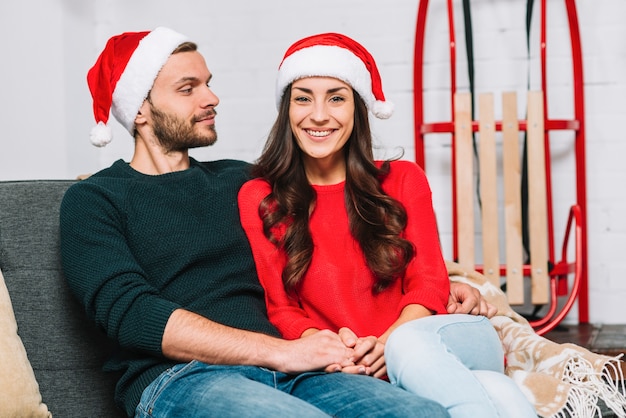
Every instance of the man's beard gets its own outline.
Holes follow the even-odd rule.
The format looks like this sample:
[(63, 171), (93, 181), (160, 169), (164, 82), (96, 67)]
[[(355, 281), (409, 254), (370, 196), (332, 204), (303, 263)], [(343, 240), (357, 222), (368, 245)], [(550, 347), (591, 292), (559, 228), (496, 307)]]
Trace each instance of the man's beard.
[(195, 129), (197, 121), (211, 115), (215, 115), (217, 111), (211, 110), (201, 115), (193, 117), (191, 121), (188, 121), (171, 114), (168, 114), (151, 105), (151, 111), (153, 123), (153, 131), (160, 144), (166, 152), (173, 152), (184, 151), (188, 149), (213, 145), (217, 139), (217, 134), (213, 125), (207, 126), (203, 133), (198, 133)]

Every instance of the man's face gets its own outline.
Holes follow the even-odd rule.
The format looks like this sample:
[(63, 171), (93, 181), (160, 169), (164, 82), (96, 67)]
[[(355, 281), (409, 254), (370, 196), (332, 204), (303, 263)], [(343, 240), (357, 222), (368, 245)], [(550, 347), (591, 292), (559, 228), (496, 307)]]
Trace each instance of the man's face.
[(209, 125), (205, 129), (198, 131), (195, 126), (198, 119), (205, 118), (212, 118), (217, 114), (214, 110), (205, 112), (204, 114), (197, 117), (193, 116), (191, 120), (177, 115), (174, 113), (168, 113), (159, 109), (151, 104), (150, 106), (152, 117), (152, 128), (155, 136), (163, 148), (165, 152), (174, 152), (183, 151), (187, 149), (212, 145), (216, 142), (217, 136), (214, 125)]
[(146, 117), (156, 139), (166, 152), (183, 151), (190, 148), (212, 145), (217, 139), (215, 128), (215, 107), (219, 103), (219, 99), (210, 89), (208, 85), (211, 75), (201, 54), (195, 51), (178, 53), (171, 56), (161, 70), (155, 81), (148, 101), (149, 113)]

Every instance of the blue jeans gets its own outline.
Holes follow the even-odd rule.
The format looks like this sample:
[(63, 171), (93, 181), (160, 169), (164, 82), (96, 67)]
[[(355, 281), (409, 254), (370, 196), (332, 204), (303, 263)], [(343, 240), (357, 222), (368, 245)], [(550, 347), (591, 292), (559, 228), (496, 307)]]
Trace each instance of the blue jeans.
[(436, 401), (446, 407), (452, 418), (499, 417), (514, 418), (531, 417), (536, 418), (536, 412), (514, 381), (504, 374), (504, 355), (499, 337), (488, 319), (482, 316), (460, 315), (438, 315), (415, 320), (402, 325), (391, 334), (385, 346), (385, 357), (388, 375), (391, 383), (419, 395)]
[(137, 418), (158, 417), (182, 417), (186, 418), (209, 417), (282, 417), (315, 418), (332, 416), (337, 417), (450, 417), (441, 405), (405, 391), (373, 377), (335, 373), (330, 374), (318, 372), (291, 375), (253, 366), (227, 366), (209, 365), (196, 361), (188, 363), (178, 365), (165, 372), (145, 389), (135, 414)]

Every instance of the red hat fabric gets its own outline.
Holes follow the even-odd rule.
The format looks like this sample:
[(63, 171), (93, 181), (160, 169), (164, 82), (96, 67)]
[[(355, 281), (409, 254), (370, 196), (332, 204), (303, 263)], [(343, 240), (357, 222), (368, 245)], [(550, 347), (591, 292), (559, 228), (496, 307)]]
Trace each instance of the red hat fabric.
[(93, 109), (96, 125), (91, 132), (91, 141), (95, 146), (102, 147), (109, 143), (112, 137), (108, 121), (110, 112), (134, 136), (134, 121), (138, 111), (151, 89), (157, 75), (173, 51), (181, 44), (188, 40), (186, 36), (164, 27), (158, 27), (152, 31), (136, 32), (127, 32), (111, 37), (94, 65), (88, 72), (87, 81), (93, 100)]
[(276, 104), (279, 106), (286, 87), (294, 81), (301, 78), (317, 76), (325, 76), (337, 78), (345, 82), (358, 92), (365, 102), (369, 110), (377, 117), (383, 119), (389, 118), (393, 112), (393, 104), (385, 99), (380, 75), (373, 57), (363, 46), (354, 40), (344, 35), (336, 33), (324, 33), (304, 38), (296, 42), (288, 48), (280, 65), (276, 85)]

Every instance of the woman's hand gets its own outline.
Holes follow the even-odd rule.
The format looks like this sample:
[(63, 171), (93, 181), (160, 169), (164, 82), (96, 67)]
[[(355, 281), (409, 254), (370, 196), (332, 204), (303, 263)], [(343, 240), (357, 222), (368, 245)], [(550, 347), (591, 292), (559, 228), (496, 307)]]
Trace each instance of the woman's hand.
[(375, 337), (372, 336), (364, 338), (359, 338), (355, 347), (354, 346), (355, 356), (366, 349), (362, 348), (366, 346), (370, 348), (359, 358), (355, 358), (355, 363), (359, 366), (366, 366), (366, 374), (371, 375), (377, 378), (382, 378), (386, 376), (386, 365), (384, 355), (384, 343)]
[(384, 357), (384, 343), (373, 336), (363, 337), (359, 337), (350, 329), (345, 327), (340, 329), (338, 334), (346, 346), (354, 350), (353, 357), (354, 366), (343, 367), (341, 371), (345, 373), (350, 373), (370, 375), (379, 378), (386, 376), (386, 367)]

